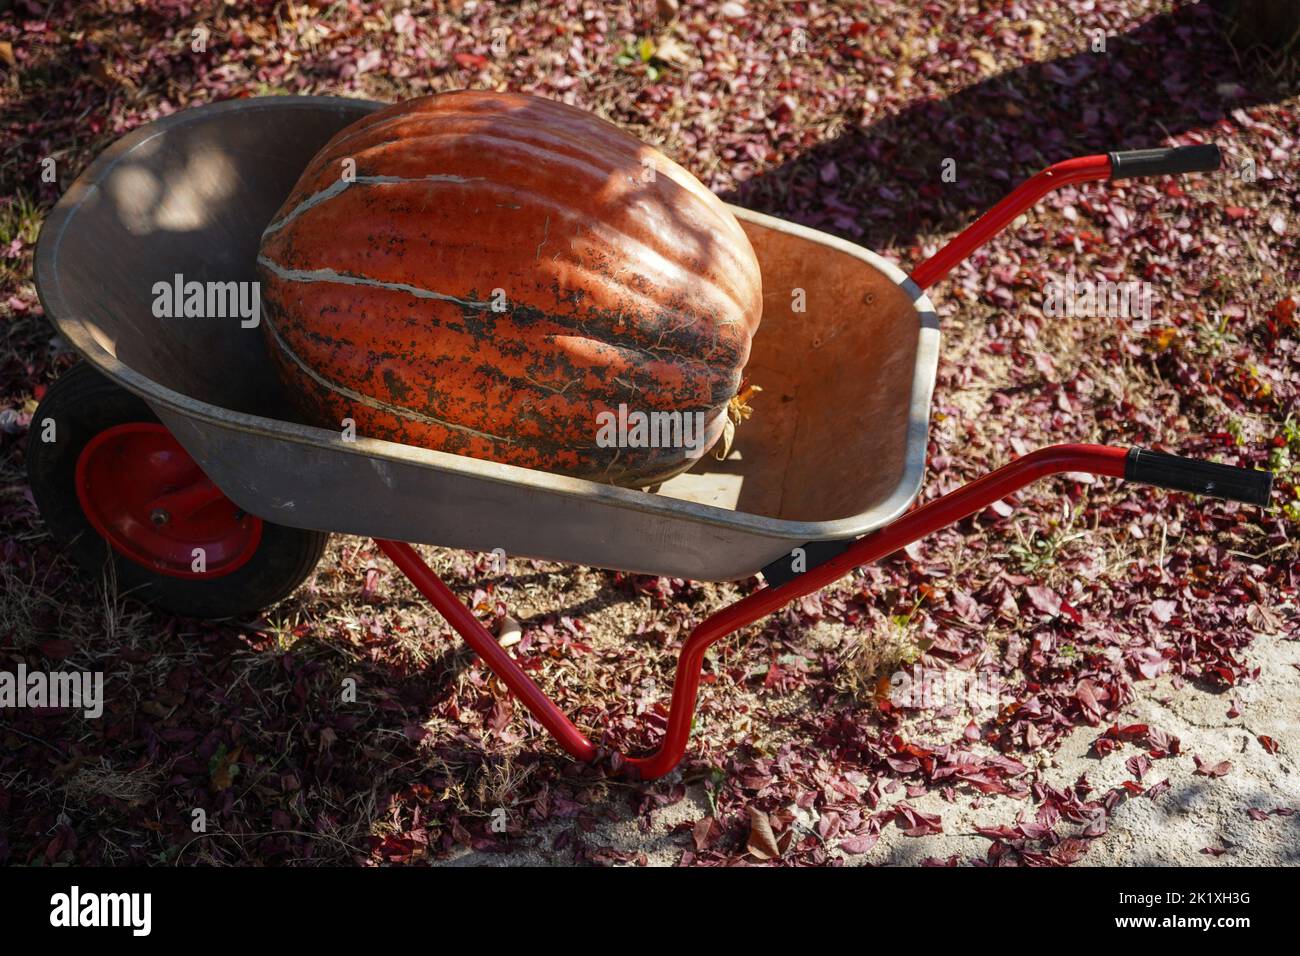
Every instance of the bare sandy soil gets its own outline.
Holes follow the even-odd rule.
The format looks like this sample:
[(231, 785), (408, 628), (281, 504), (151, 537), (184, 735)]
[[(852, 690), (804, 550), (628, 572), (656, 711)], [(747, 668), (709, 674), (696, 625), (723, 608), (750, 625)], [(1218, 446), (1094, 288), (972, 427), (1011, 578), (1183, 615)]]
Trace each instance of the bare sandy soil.
[[(1275, 633), (1257, 635), (1251, 657), (1260, 669), (1259, 681), (1234, 692), (1216, 692), (1186, 682), (1176, 689), (1168, 679), (1149, 682), (1122, 715), (1121, 723), (1145, 723), (1164, 728), (1182, 741), (1182, 755), (1154, 762), (1144, 776), (1148, 785), (1168, 780), (1168, 789), (1156, 799), (1127, 799), (1108, 816), (1105, 833), (1092, 841), (1082, 864), (1102, 866), (1255, 865), (1288, 866), (1300, 865), (1300, 814), (1277, 815), (1277, 808), (1300, 808), (1300, 772), (1293, 753), (1300, 738), (1300, 640)], [(994, 827), (1020, 817), (1033, 818), (1033, 807), (1005, 795), (964, 796), (951, 803), (938, 791), (908, 800), (916, 810), (943, 815), (944, 833), (910, 838), (900, 827), (885, 827), (878, 843), (866, 854), (830, 853), (850, 865), (913, 865), (928, 861), (978, 858), (988, 849), (989, 839), (974, 832), (977, 826)], [(672, 866), (692, 847), (692, 826), (712, 812), (704, 786), (688, 785), (684, 799), (647, 815), (614, 811), (590, 830), (590, 840), (651, 866)], [(1056, 753), (1039, 755), (1031, 764), (1037, 781), (1066, 788), (1085, 776), (1094, 788), (1105, 791), (1133, 777), (1124, 763), (1138, 751), (1130, 745), (1099, 758), (1091, 749), (1099, 729), (1079, 727), (1067, 734)], [(519, 833), (508, 851), (457, 851), (439, 865), (453, 866), (561, 865), (574, 863), (573, 845), (554, 846), (571, 824), (561, 821)], [(962, 708), (940, 721), (926, 721), (936, 742), (960, 734), (961, 727), (978, 713)], [(1209, 767), (1228, 761), (1233, 771), (1221, 779), (1199, 775), (1193, 754)], [(810, 831), (816, 831), (817, 813), (796, 810), (796, 819)], [(1260, 742), (1261, 736), (1288, 744), (1272, 754)], [(882, 801), (882, 807), (903, 798), (902, 788)], [(1253, 820), (1252, 809), (1267, 815)], [(1235, 706), (1240, 715), (1226, 716)]]

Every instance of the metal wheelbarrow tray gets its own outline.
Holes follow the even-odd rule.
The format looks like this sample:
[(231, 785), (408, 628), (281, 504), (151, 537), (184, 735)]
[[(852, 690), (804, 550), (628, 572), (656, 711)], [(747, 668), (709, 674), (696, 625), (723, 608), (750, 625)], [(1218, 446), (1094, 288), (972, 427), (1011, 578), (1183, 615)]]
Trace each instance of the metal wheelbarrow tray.
[[(844, 240), (733, 206), (763, 269), (764, 315), (746, 374), (763, 389), (754, 419), (742, 427), (727, 461), (706, 460), (652, 492), (605, 485), (327, 430), (296, 421), (264, 348), (261, 331), (227, 317), (158, 318), (153, 314), (154, 284), (177, 275), (202, 282), (253, 282), (260, 235), (312, 156), (340, 129), (383, 104), (321, 96), (235, 100), (176, 114), (130, 133), (99, 157), (67, 191), (42, 230), (36, 261), (37, 284), (45, 310), (62, 335), (101, 374), (143, 400), (211, 483), (209, 498), (223, 495), (243, 513), (282, 527), (372, 536), (571, 754), (588, 761), (603, 752), (575, 728), (404, 541), (708, 581), (739, 579), (762, 571), (767, 585), (701, 624), (682, 649), (665, 747), (650, 758), (613, 757), (613, 764), (651, 778), (671, 770), (685, 749), (703, 652), (714, 640), (1049, 473), (1091, 472), (1264, 504), (1269, 494), (1268, 474), (1105, 446), (1055, 446), (1022, 458), (985, 478), (909, 512), (921, 486), (940, 329), (925, 290), (1051, 188), (1068, 182), (1218, 168), (1214, 146), (1117, 153), (1065, 161), (1032, 178), (911, 274)], [(793, 289), (805, 290), (807, 312), (791, 311)]]
[[(707, 460), (652, 494), (358, 436), (356, 440), (294, 421), (257, 328), (242, 329), (228, 318), (155, 318), (151, 311), (153, 281), (181, 274), (188, 281), (252, 281), (259, 237), (311, 157), (340, 129), (383, 104), (343, 99), (286, 97), (228, 102), (177, 114), (127, 135), (94, 163), (65, 196), (43, 232), (37, 276), (45, 308), (67, 340), (105, 375), (144, 398), (211, 479), (243, 510), (283, 525), (556, 560), (650, 574), (714, 581), (748, 577), (804, 541), (864, 535), (904, 512), (920, 490), (938, 345), (937, 322), (928, 301), (897, 267), (849, 242), (736, 208), (760, 260), (766, 292), (762, 333), (755, 342), (748, 373), (764, 390), (758, 419), (741, 430), (729, 461)], [(808, 313), (791, 313), (790, 289), (807, 289)], [(871, 374), (862, 374), (864, 354), (873, 354)]]

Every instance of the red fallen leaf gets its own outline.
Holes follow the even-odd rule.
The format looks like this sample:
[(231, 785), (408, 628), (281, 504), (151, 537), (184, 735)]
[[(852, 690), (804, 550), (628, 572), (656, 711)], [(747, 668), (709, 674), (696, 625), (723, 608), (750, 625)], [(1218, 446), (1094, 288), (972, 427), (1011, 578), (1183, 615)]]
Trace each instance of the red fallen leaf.
[(853, 855), (860, 855), (868, 852), (879, 840), (879, 833), (868, 832), (863, 834), (852, 836), (840, 841), (839, 846), (843, 852)]
[(1074, 695), (1082, 710), (1085, 718), (1089, 723), (1094, 725), (1100, 722), (1099, 718), (1104, 711), (1091, 682), (1085, 679), (1079, 683)]
[(408, 739), (417, 743), (426, 738), (429, 734), (429, 730), (421, 724), (411, 723), (405, 726), (402, 731), (403, 735)]
[(1004, 824), (995, 827), (981, 826), (975, 826), (975, 832), (980, 835), (993, 839), (1009, 840), (1022, 838), (1024, 835), (1020, 827), (1013, 827)]
[(968, 592), (956, 588), (951, 595), (952, 603), (959, 617), (967, 621), (976, 622), (980, 617), (980, 606)]
[(1224, 848), (1212, 847), (1205, 847), (1200, 850), (1199, 853), (1210, 855), (1217, 857), (1222, 855), (1228, 851)]
[(1151, 609), (1151, 614), (1155, 619), (1161, 623), (1169, 623), (1174, 616), (1177, 610), (1177, 605), (1175, 601), (1161, 599), (1153, 601)]
[(1061, 613), (1067, 616), (1078, 625), (1083, 625), (1083, 618), (1081, 613), (1068, 602), (1063, 599), (1060, 602), (1060, 609)]
[(1153, 801), (1157, 799), (1171, 788), (1170, 780), (1168, 778), (1151, 786), (1146, 792), (1146, 796)]
[(1149, 727), (1145, 724), (1139, 723), (1135, 724), (1126, 725), (1122, 727), (1116, 726), (1112, 728), (1117, 738), (1118, 739), (1130, 742), (1138, 742), (1147, 738), (1149, 733)]
[(1246, 812), (1249, 817), (1256, 822), (1262, 822), (1267, 820), (1270, 815), (1266, 812), (1257, 808), (1248, 808)]
[(896, 744), (898, 753), (906, 753), (924, 760), (933, 756), (933, 751), (927, 748), (909, 742)]
[(1059, 863), (1066, 864), (1073, 864), (1083, 857), (1087, 853), (1088, 847), (1087, 842), (1073, 838), (1067, 838), (1050, 851), (1050, 856)]
[(1240, 716), (1239, 702), (1234, 699), (1231, 702), (1229, 710), (1226, 713), (1226, 717), (1233, 718)]
[(380, 575), (379, 568), (366, 568), (363, 586), (359, 597), (363, 602), (367, 602), (373, 599), (377, 591)]
[(473, 846), (473, 837), (457, 819), (452, 819), (451, 831), (454, 838), (463, 845), (468, 846)]
[(1159, 729), (1151, 729), (1147, 736), (1147, 743), (1148, 751), (1154, 759), (1171, 756), (1175, 756), (1181, 753), (1181, 744), (1179, 738)]
[[(1092, 742), (1092, 752), (1098, 756), (1104, 756), (1116, 750), (1121, 742), (1130, 742), (1139, 743), (1150, 739), (1151, 732), (1147, 724), (1133, 724), (1122, 726), (1113, 724), (1101, 736)], [(1099, 712), (1100, 707), (1096, 702), (1090, 683), (1083, 681), (1075, 695), (1087, 709)]]
[(812, 620), (820, 620), (824, 615), (824, 610), (819, 593), (814, 593), (805, 596), (799, 599), (799, 608), (805, 615)]
[(841, 831), (843, 824), (842, 818), (838, 812), (826, 809), (822, 814), (817, 822), (817, 832), (823, 841), (833, 838)]
[(63, 639), (55, 639), (43, 642), (39, 646), (41, 653), (51, 660), (65, 660), (75, 652), (76, 648), (71, 641)]
[(904, 803), (899, 803), (894, 809), (896, 816), (907, 823), (904, 829), (904, 835), (913, 837), (943, 834), (941, 817), (936, 814), (926, 814), (915, 809)]
[(1138, 781), (1142, 780), (1145, 773), (1151, 766), (1151, 760), (1146, 754), (1137, 754), (1126, 760), (1126, 767)]
[(1062, 599), (1055, 591), (1049, 588), (1038, 586), (1031, 586), (1026, 589), (1026, 594), (1032, 604), (1039, 610), (1051, 617), (1058, 617), (1061, 612)]
[(459, 52), (453, 55), (456, 62), (461, 67), (477, 69), (481, 68), (487, 64), (487, 58), (481, 55)]
[(1225, 760), (1211, 766), (1204, 762), (1198, 755), (1194, 755), (1194, 761), (1197, 768), (1194, 774), (1215, 778), (1225, 776), (1231, 769), (1232, 765), (1230, 761)]
[(1270, 812), (1274, 815), (1288, 817), (1293, 815), (1297, 812), (1296, 809), (1289, 807), (1279, 807)]
[[(1012, 788), (1001, 782), (983, 776), (968, 774), (957, 774), (958, 778), (965, 782), (974, 789), (985, 794), (1006, 794), (1012, 792)], [(909, 794), (910, 797), (917, 794)]]
[(793, 831), (788, 830), (779, 842), (775, 836), (768, 816), (756, 807), (749, 806), (750, 834), (747, 843), (747, 849), (750, 854), (761, 860), (772, 860), (780, 858), (789, 844)]
[(693, 828), (692, 836), (697, 851), (704, 851), (710, 848), (721, 838), (723, 831), (715, 817), (709, 816), (697, 821)]
[[(1281, 330), (1288, 330), (1294, 327), (1300, 329), (1295, 316), (1297, 304), (1296, 299), (1287, 297), (1278, 301), (1267, 314), (1270, 329), (1275, 335)], [(1275, 447), (1284, 447), (1288, 444), (1285, 436), (1280, 435), (1274, 438)]]
[(784, 678), (784, 673), (777, 663), (772, 662), (769, 666), (763, 685), (765, 689), (771, 689), (778, 686)]
[(1060, 811), (1052, 804), (1045, 804), (1039, 807), (1035, 815), (1036, 822), (1027, 822), (1019, 824), (1018, 828), (1028, 839), (1043, 839), (1054, 835), (1056, 825), (1060, 822), (1061, 816)]
[(1140, 795), (1144, 792), (1144, 788), (1138, 783), (1134, 781), (1122, 781), (1122, 787), (1134, 796)]
[(1280, 748), (1278, 743), (1272, 738), (1266, 735), (1259, 735), (1257, 738), (1259, 742), (1268, 753), (1272, 754), (1276, 754)]
[(1131, 662), (1135, 664), (1140, 674), (1145, 678), (1151, 680), (1156, 678), (1169, 669), (1169, 663), (1164, 654), (1152, 647), (1134, 649), (1128, 652), (1128, 656)]
[(1224, 211), (1230, 220), (1236, 221), (1246, 217), (1250, 214), (1250, 210), (1243, 207), (1234, 205), (1225, 207)]
[(1118, 749), (1119, 745), (1114, 739), (1103, 735), (1092, 742), (1091, 749), (1094, 755), (1098, 757), (1104, 757)]
[(1093, 817), (1081, 831), (1079, 835), (1089, 838), (1095, 838), (1104, 835), (1107, 831), (1107, 818), (1105, 812), (1098, 812)]

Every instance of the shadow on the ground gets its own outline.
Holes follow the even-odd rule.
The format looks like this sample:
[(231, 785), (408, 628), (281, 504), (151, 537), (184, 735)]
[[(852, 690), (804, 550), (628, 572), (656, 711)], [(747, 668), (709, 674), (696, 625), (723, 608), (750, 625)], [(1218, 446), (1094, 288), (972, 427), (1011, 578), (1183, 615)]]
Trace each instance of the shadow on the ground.
[[(923, 235), (959, 230), (1031, 173), (1062, 159), (1114, 150), (1154, 147), (1193, 129), (1208, 129), (1236, 110), (1278, 100), (1296, 92), (1297, 70), (1264, 53), (1235, 51), (1207, 6), (1195, 3), (1151, 18), (1125, 34), (1107, 37), (1105, 52), (1085, 52), (1025, 65), (988, 77), (942, 99), (922, 99), (865, 127), (857, 127), (743, 183), (723, 198), (739, 205), (843, 235), (872, 249), (907, 248)], [(956, 182), (942, 183), (942, 162), (956, 160)], [(1244, 162), (1245, 156), (1229, 156), (1229, 164)]]

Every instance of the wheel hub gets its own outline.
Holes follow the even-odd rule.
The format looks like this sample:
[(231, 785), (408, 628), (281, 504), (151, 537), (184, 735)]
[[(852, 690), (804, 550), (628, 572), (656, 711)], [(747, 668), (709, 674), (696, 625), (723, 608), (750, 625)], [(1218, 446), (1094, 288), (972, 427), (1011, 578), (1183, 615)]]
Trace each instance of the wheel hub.
[(76, 466), (76, 489), (81, 508), (92, 525), (117, 552), (158, 573), (181, 578), (213, 578), (234, 572), (254, 556), (264, 527), (261, 519), (243, 512), (214, 485), (162, 424), (140, 422), (115, 426), (98, 433), (81, 452)]

